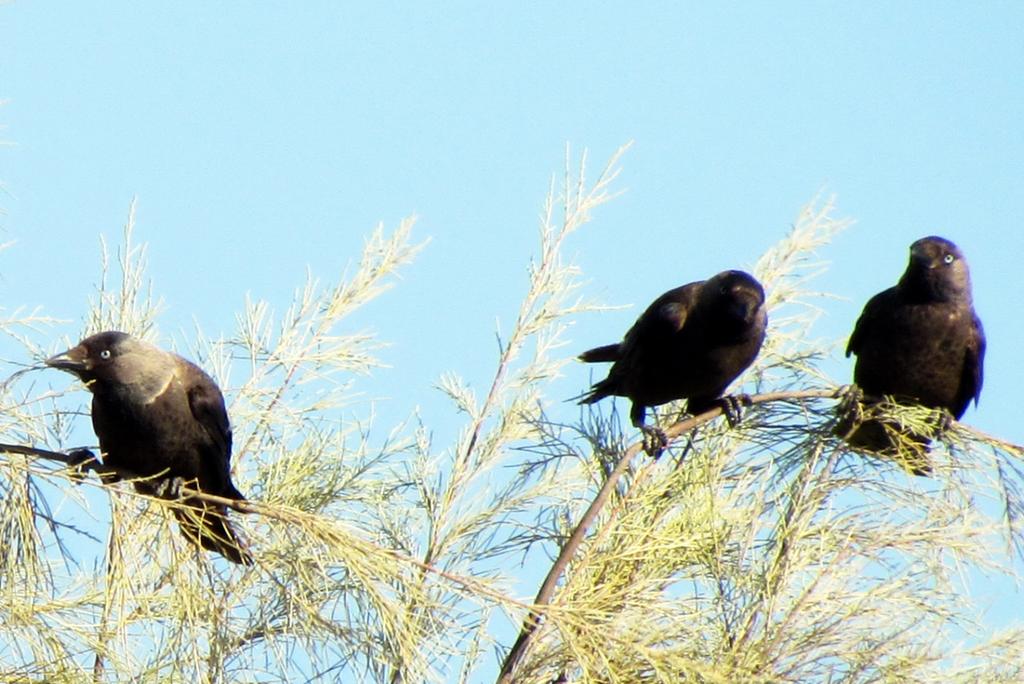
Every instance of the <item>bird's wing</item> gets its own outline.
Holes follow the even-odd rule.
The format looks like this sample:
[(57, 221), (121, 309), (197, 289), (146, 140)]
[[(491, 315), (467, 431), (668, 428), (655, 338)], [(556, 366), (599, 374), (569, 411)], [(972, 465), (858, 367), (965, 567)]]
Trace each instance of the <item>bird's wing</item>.
[(856, 323), (853, 331), (849, 339), (845, 354), (848, 358), (852, 354), (860, 354), (864, 343), (882, 312), (887, 306), (891, 306), (891, 300), (896, 288), (891, 288), (873, 296), (865, 305)]
[(965, 354), (961, 384), (961, 394), (964, 408), (972, 398), (977, 406), (983, 383), (983, 365), (986, 346), (986, 340), (983, 327), (977, 315), (972, 314), (972, 333), (969, 338)]
[(623, 350), (622, 355), (626, 355), (637, 344), (643, 344), (648, 340), (671, 336), (681, 330), (685, 324), (689, 311), (694, 307), (702, 281), (685, 285), (666, 292), (656, 299), (637, 320), (627, 333), (622, 344)]
[(223, 455), (225, 466), (230, 458), (232, 443), (232, 433), (222, 394), (213, 381), (197, 368), (188, 368), (186, 374), (190, 382), (186, 383), (189, 406), (193, 416), (209, 435)]
[(195, 365), (182, 359), (179, 368), (185, 372), (188, 401), (192, 415), (210, 437), (214, 448), (206, 451), (207, 455), (204, 461), (206, 475), (209, 479), (211, 493), (233, 499), (244, 500), (244, 495), (232, 484), (230, 463), (232, 446), (232, 434), (223, 396), (213, 379)]
[(583, 352), (578, 358), (586, 363), (605, 362), (613, 362), (629, 356), (640, 346), (653, 338), (666, 337), (682, 329), (689, 311), (696, 299), (696, 282), (665, 292), (646, 309), (627, 332), (622, 342), (595, 348)]

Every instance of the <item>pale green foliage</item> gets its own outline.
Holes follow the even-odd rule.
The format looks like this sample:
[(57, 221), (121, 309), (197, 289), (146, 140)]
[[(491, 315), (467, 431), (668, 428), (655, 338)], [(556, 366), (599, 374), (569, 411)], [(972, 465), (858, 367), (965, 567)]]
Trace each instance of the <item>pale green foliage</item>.
[[(536, 539), (531, 518), (543, 509), (573, 498), (573, 488), (553, 472), (539, 478), (517, 477), (506, 469), (521, 456), (514, 449), (543, 437), (537, 429), (542, 415), (544, 383), (554, 377), (569, 358), (553, 355), (561, 345), (568, 318), (589, 308), (577, 295), (580, 286), (578, 269), (562, 262), (561, 251), (565, 240), (588, 221), (592, 210), (611, 199), (610, 185), (618, 174), (617, 162), (625, 147), (615, 155), (592, 186), (585, 184), (585, 157), (573, 177), (567, 152), (565, 182), (559, 198), (553, 180), (540, 223), (541, 257), (530, 265), (527, 293), (507, 336), (499, 339), (499, 353), (493, 377), (482, 400), (455, 374), (443, 377), (439, 386), (466, 420), (454, 446), (436, 452), (425, 431), (421, 431), (411, 463), (412, 511), (398, 518), (386, 511), (385, 523), (400, 547), (438, 569), (500, 580), (495, 557), (509, 557)], [(411, 671), (419, 673), (469, 651), (462, 663), (464, 678), (476, 664), (479, 644), (488, 642), (488, 613), (495, 601), (454, 592), (456, 587), (424, 572), (417, 589), (449, 609), (442, 612), (410, 604), (410, 612), (426, 637), (419, 654), (424, 662)], [(398, 672), (393, 680), (419, 681), (407, 672)], [(496, 593), (503, 583), (490, 583)]]
[[(235, 328), (212, 339), (197, 330), (182, 352), (209, 371), (225, 390), (234, 431), (235, 482), (253, 500), (253, 514), (231, 514), (258, 563), (243, 569), (190, 546), (178, 533), (167, 503), (139, 496), (126, 484), (77, 483), (43, 461), (0, 456), (0, 679), (5, 681), (104, 682), (364, 681), (369, 682), (484, 681), (496, 674), (494, 654), (510, 647), (509, 629), (526, 615), (538, 565), (547, 564), (626, 448), (619, 418), (588, 410), (571, 426), (551, 420), (549, 388), (573, 353), (563, 345), (571, 318), (588, 310), (578, 270), (563, 258), (565, 243), (613, 193), (621, 149), (593, 183), (567, 154), (565, 178), (552, 186), (540, 218), (540, 252), (525, 274), (523, 303), (500, 335), (493, 376), (480, 387), (451, 370), (437, 384), (459, 427), (451, 444), (434, 444), (435, 430), (416, 419), (383, 431), (360, 414), (351, 381), (376, 369), (374, 335), (349, 328), (347, 316), (385, 291), (418, 250), (408, 219), (392, 232), (374, 230), (351, 274), (327, 285), (310, 275), (280, 315), (262, 301), (247, 301)], [(759, 404), (735, 430), (716, 420), (675, 444), (657, 463), (642, 455), (632, 464), (571, 564), (517, 673), (516, 682), (720, 682), (1020, 681), (1019, 633), (986, 634), (965, 583), (973, 572), (1011, 573), (1022, 510), (1020, 449), (957, 426), (933, 451), (934, 479), (911, 479), (895, 464), (846, 451), (832, 435), (836, 401), (817, 399)], [(835, 218), (832, 203), (815, 201), (800, 213), (790, 233), (753, 268), (768, 290), (771, 326), (764, 352), (740, 382), (771, 391), (834, 387), (820, 365), (835, 344), (808, 336), (822, 300), (807, 281), (825, 267), (815, 253), (849, 223)], [(130, 218), (114, 260), (104, 251), (101, 279), (82, 332), (118, 328), (172, 348), (157, 328), (158, 314)], [(0, 425), (8, 442), (62, 447), (73, 423), (85, 421), (87, 394), (73, 383), (65, 396), (54, 396), (17, 374), (0, 388)], [(48, 321), (29, 316), (0, 322), (37, 359), (58, 346), (37, 329)], [(919, 428), (935, 420), (927, 410), (885, 407), (897, 419)]]
[(111, 276), (111, 255), (105, 240), (101, 235), (101, 274), (96, 296), (91, 300), (83, 336), (107, 330), (119, 330), (144, 339), (151, 339), (154, 334), (155, 319), (159, 312), (160, 303), (152, 300), (152, 285), (146, 281), (145, 268), (146, 246), (133, 244), (133, 234), (135, 222), (135, 201), (133, 200), (129, 209), (128, 219), (124, 227), (122, 241), (115, 254), (116, 262), (120, 275), (119, 282), (113, 287), (109, 281)]

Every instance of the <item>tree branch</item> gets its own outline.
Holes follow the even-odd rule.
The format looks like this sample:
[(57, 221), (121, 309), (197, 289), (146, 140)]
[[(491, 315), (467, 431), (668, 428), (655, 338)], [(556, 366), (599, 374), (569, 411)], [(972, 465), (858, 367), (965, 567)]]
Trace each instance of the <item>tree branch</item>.
[[(0, 443), (0, 453), (13, 453), (56, 461), (83, 472), (95, 472), (105, 485), (115, 481), (114, 477), (124, 481), (132, 481), (159, 478), (160, 474), (148, 477), (143, 477), (134, 472), (101, 463), (91, 450), (84, 448), (61, 452), (20, 445)], [(178, 491), (180, 499), (164, 499), (142, 495), (148, 498), (157, 498), (169, 505), (181, 505), (181, 499), (194, 498), (211, 504), (225, 506), (242, 513), (255, 514), (290, 524), (303, 525), (313, 515), (256, 501), (238, 500), (204, 492), (185, 486)], [(436, 575), (475, 594), (487, 596), (495, 601), (527, 609), (528, 605), (510, 598), (483, 582), (471, 577), (450, 572), (393, 549), (383, 548), (367, 541), (366, 546), (375, 548), (398, 561), (409, 564)], [(82, 479), (76, 473), (73, 478)]]

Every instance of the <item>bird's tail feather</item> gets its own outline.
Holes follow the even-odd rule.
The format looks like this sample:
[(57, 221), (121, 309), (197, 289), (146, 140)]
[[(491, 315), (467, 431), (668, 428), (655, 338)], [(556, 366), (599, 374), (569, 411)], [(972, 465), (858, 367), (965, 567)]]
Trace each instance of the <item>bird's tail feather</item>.
[(574, 398), (579, 400), (577, 404), (592, 404), (608, 396), (616, 394), (616, 384), (611, 377), (605, 379), (593, 385), (589, 391)]
[(588, 363), (613, 362), (619, 360), (620, 344), (616, 343), (591, 349), (586, 351), (579, 355), (579, 360)]
[(199, 545), (208, 550), (215, 551), (236, 564), (252, 565), (255, 561), (229, 524), (224, 507), (211, 506), (194, 500), (187, 505), (175, 508), (174, 512), (183, 535), (191, 542)]
[[(592, 404), (605, 397), (616, 394), (617, 381), (609, 377), (595, 384), (586, 392), (571, 399), (578, 400), (578, 404)], [(588, 363), (613, 362), (619, 359), (621, 344), (616, 343), (587, 350), (578, 356), (579, 360)]]

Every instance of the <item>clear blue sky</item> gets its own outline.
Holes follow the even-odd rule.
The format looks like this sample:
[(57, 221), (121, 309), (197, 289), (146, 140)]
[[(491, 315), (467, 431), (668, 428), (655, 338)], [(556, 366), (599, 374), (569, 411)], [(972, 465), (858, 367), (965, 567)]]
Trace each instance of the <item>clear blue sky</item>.
[[(98, 234), (117, 240), (131, 197), (138, 197), (138, 238), (148, 242), (154, 289), (167, 305), (159, 322), (165, 339), (181, 341), (195, 319), (208, 335), (230, 334), (246, 292), (284, 308), (309, 269), (326, 280), (336, 279), (375, 224), (418, 213), (417, 235), (433, 241), (395, 289), (353, 321), (393, 343), (381, 356), (392, 367), (357, 383), (387, 417), (405, 416), (419, 404), (428, 420), (448, 415), (432, 385), (443, 371), (458, 371), (479, 388), (493, 367), (495, 319), (510, 323), (525, 287), (528, 258), (536, 251), (536, 220), (550, 174), (561, 170), (565, 143), (590, 150), (593, 172), (621, 144), (634, 139), (620, 184), (628, 193), (603, 209), (570, 246), (591, 282), (587, 295), (633, 308), (586, 317), (571, 332), (576, 351), (618, 339), (646, 303), (666, 289), (732, 267), (748, 267), (783, 234), (801, 206), (821, 190), (837, 195), (839, 213), (858, 222), (822, 254), (834, 264), (819, 286), (840, 295), (820, 323), (821, 336), (845, 337), (868, 296), (896, 282), (913, 239), (936, 232), (961, 244), (973, 271), (976, 303), (990, 338), (980, 409), (968, 411), (965, 421), (1019, 443), (1024, 441), (1019, 404), (1024, 227), (1024, 3), (445, 3), (444, 7), (415, 3), (46, 3), (17, 0), (0, 7), (0, 120), (11, 147), (0, 148), (1, 226), (14, 245), (0, 254), (0, 299), (7, 310), (34, 305), (69, 322), (52, 335), (76, 337), (98, 270)], [(585, 388), (590, 370), (571, 365), (566, 396)], [(847, 381), (852, 365), (836, 360), (837, 380)]]

